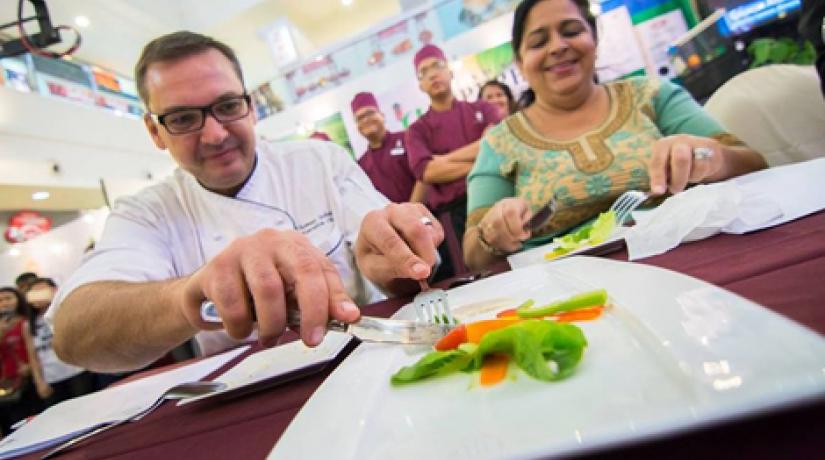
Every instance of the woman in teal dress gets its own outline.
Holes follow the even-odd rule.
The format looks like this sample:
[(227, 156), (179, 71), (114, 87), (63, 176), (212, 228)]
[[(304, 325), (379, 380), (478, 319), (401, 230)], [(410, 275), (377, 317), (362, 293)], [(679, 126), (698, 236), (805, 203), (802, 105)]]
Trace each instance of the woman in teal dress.
[[(465, 262), (473, 269), (483, 268), (508, 254), (543, 242), (599, 215), (625, 190), (644, 190), (655, 196), (681, 192), (688, 184), (715, 182), (766, 167), (764, 159), (722, 128), (683, 89), (664, 79), (637, 77), (602, 85), (595, 82), (596, 23), (585, 0), (524, 0), (514, 14), (512, 44), (518, 67), (530, 85), (523, 109), (487, 131), (468, 181), (468, 218), (464, 241)], [(558, 212), (540, 229), (532, 234), (523, 227), (534, 211), (555, 196)]]

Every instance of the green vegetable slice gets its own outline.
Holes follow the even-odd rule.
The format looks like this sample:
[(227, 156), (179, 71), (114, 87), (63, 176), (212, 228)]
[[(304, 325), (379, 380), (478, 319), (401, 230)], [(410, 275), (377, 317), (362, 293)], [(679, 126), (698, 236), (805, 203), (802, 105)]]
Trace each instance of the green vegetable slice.
[[(587, 342), (581, 330), (576, 325), (540, 320), (530, 320), (515, 324), (506, 328), (491, 332), (484, 336), (476, 351), (473, 364), (474, 368), (480, 368), (485, 356), (492, 353), (507, 353), (519, 367), (529, 375), (539, 380), (546, 381), (559, 380), (571, 374), (581, 358)], [(548, 361), (555, 363), (552, 367)]]
[(614, 211), (609, 211), (600, 214), (591, 227), (589, 237), (589, 243), (595, 245), (605, 242), (616, 227), (616, 215)]
[(430, 352), (413, 365), (403, 367), (391, 377), (391, 383), (396, 386), (421, 380), (432, 376), (448, 374), (466, 368), (472, 361), (473, 353), (459, 347), (455, 350)]
[(477, 346), (473, 344), (462, 344), (458, 349), (443, 352), (435, 351), (424, 356), (415, 364), (401, 368), (391, 379), (391, 383), (396, 386), (462, 370), (479, 369), (485, 356), (492, 353), (507, 353), (517, 365), (534, 378), (544, 381), (552, 381), (561, 379), (570, 375), (580, 361), (587, 342), (581, 330), (576, 325), (542, 320), (526, 320), (487, 334)]
[(539, 307), (534, 308), (528, 307), (519, 307), (516, 311), (517, 315), (522, 318), (538, 318), (564, 312), (585, 308), (603, 305), (607, 302), (607, 291), (604, 289), (599, 289), (582, 293), (561, 301), (555, 302)]
[(600, 214), (593, 222), (584, 225), (577, 230), (561, 237), (554, 238), (553, 242), (556, 246), (553, 251), (549, 254), (553, 257), (564, 255), (586, 246), (591, 245), (597, 245), (605, 242), (609, 238), (616, 226), (616, 215), (614, 211), (608, 211)]

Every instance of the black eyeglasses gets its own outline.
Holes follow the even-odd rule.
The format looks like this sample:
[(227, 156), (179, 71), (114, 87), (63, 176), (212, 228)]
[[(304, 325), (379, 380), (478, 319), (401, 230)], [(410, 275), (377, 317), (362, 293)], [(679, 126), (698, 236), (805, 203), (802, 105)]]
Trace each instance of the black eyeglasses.
[(209, 113), (218, 121), (224, 123), (240, 119), (248, 115), (251, 109), (251, 100), (248, 94), (225, 98), (206, 106), (198, 107), (190, 107), (177, 109), (161, 115), (152, 114), (163, 127), (172, 135), (190, 133), (202, 129), (205, 124), (206, 117)]
[(356, 122), (360, 122), (366, 119), (376, 115), (379, 113), (377, 110), (372, 109), (368, 109), (363, 111), (355, 117)]
[(417, 75), (417, 79), (421, 80), (425, 79), (430, 73), (435, 73), (441, 71), (447, 67), (447, 63), (444, 61), (439, 59), (426, 66), (418, 70)]

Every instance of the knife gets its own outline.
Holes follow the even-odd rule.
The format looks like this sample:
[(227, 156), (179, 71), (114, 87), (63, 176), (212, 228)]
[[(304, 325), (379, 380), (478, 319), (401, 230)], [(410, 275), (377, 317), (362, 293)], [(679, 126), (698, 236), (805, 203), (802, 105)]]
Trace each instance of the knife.
[[(426, 323), (407, 320), (396, 320), (365, 316), (361, 316), (359, 320), (353, 323), (346, 323), (331, 319), (327, 324), (327, 329), (347, 333), (354, 336), (363, 341), (374, 342), (408, 344), (427, 344), (432, 345), (445, 335), (450, 330), (452, 326)], [(206, 300), (201, 305), (201, 317), (205, 322), (218, 323), (222, 322), (215, 305), (212, 301)], [(300, 311), (296, 309), (288, 309), (287, 324), (292, 327), (299, 327), (301, 318)]]
[(556, 208), (556, 200), (554, 196), (536, 211), (536, 213), (524, 224), (524, 230), (530, 231), (531, 233), (537, 231), (551, 219), (555, 212)]

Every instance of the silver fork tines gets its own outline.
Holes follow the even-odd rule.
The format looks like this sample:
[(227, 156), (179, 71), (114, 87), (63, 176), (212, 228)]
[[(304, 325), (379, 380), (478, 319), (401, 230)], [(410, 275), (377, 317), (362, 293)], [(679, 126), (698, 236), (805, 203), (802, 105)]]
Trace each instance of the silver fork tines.
[(636, 208), (649, 198), (646, 193), (636, 190), (630, 190), (625, 192), (616, 199), (609, 209), (610, 210), (616, 212), (616, 225), (622, 225)]
[(447, 292), (442, 289), (436, 289), (430, 288), (427, 282), (423, 280), (418, 280), (421, 287), (421, 292), (415, 296), (413, 304), (415, 308), (417, 320), (421, 322), (446, 325), (455, 324), (456, 322), (449, 307)]

